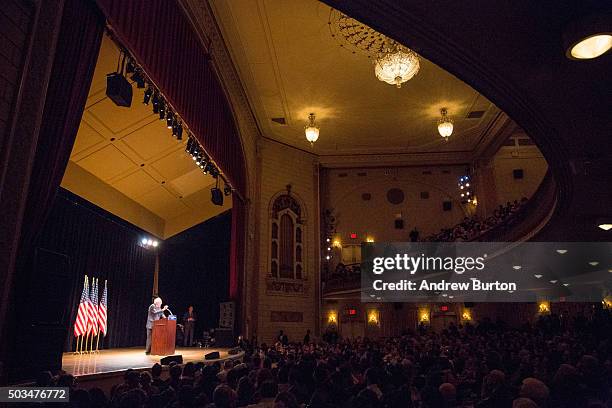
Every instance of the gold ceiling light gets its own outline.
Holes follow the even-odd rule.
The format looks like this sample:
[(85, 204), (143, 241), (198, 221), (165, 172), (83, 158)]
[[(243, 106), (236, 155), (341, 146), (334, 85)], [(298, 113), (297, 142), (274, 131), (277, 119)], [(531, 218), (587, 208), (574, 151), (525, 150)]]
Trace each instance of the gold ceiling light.
[(376, 77), (382, 81), (399, 87), (417, 74), (420, 68), (419, 56), (413, 51), (362, 23), (332, 8), (330, 14), (328, 24), (331, 36), (337, 40), (340, 46), (349, 50), (354, 54), (359, 53), (371, 59), (374, 63)]
[(608, 15), (600, 14), (602, 15), (591, 15), (583, 17), (571, 22), (567, 25), (563, 34), (563, 40), (566, 56), (568, 59), (579, 60), (594, 59), (608, 52), (612, 47), (612, 24)]
[(420, 66), (418, 57), (413, 51), (394, 42), (393, 49), (389, 49), (375, 61), (375, 74), (378, 79), (389, 84), (394, 84), (397, 88), (401, 88), (401, 84), (413, 78), (418, 73)]
[(441, 136), (446, 140), (451, 136), (454, 128), (453, 121), (448, 115), (447, 108), (443, 108), (440, 110), (441, 114), (440, 120), (439, 118), (438, 123), (438, 131)]
[(319, 134), (319, 128), (316, 124), (315, 120), (316, 118), (314, 113), (310, 113), (308, 119), (309, 117), (309, 123), (305, 127), (305, 134), (306, 138), (311, 144), (312, 147), (317, 140), (318, 140)]

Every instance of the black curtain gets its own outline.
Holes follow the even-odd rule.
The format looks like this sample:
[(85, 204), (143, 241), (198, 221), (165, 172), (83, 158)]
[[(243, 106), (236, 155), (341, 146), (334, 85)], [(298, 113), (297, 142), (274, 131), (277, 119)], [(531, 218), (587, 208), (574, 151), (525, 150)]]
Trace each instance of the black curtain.
[(108, 279), (108, 324), (107, 335), (100, 344), (105, 348), (144, 346), (146, 336), (145, 327), (147, 309), (151, 302), (156, 254), (154, 250), (144, 248), (139, 243), (143, 236), (151, 236), (145, 232), (62, 188), (54, 204), (50, 215), (37, 242), (38, 251), (50, 251), (67, 257), (70, 282), (69, 303), (66, 308), (69, 319), (68, 332), (65, 341), (65, 350), (74, 350), (73, 326), (83, 286), (84, 275), (99, 278), (100, 286), (99, 296), (101, 299), (104, 281)]
[(169, 305), (171, 310), (181, 319), (189, 305), (193, 305), (198, 317), (194, 338), (200, 338), (204, 328), (218, 328), (219, 308), (219, 303), (229, 300), (229, 267), (231, 228), (231, 211), (227, 211), (164, 241), (163, 245), (160, 250), (160, 260), (158, 284), (159, 294), (165, 304)]

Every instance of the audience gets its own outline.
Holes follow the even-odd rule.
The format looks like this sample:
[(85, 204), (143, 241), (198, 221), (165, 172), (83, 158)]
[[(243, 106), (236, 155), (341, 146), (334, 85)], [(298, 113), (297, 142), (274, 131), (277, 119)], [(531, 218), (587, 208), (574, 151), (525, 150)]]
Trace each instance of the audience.
[(527, 202), (527, 198), (523, 197), (520, 201), (516, 200), (512, 203), (508, 201), (505, 206), (501, 205), (494, 210), (493, 215), (483, 220), (476, 215), (469, 217), (465, 217), (462, 222), (450, 228), (441, 229), (439, 233), (430, 236), (423, 239), (423, 241), (432, 242), (442, 242), (465, 241), (473, 240), (493, 228), (501, 224), (510, 222), (516, 213), (523, 208)]
[(160, 377), (161, 366), (155, 364), (150, 373), (127, 370), (121, 383), (113, 386), (109, 400), (99, 388), (79, 389), (72, 376), (64, 374), (58, 377), (51, 377), (50, 373), (41, 373), (36, 381), (42, 386), (63, 385), (71, 386), (71, 405), (81, 407), (196, 407), (219, 408), (251, 407), (264, 408), (330, 407), (407, 408), (467, 407), (478, 408), (590, 408), (610, 406), (612, 379), (612, 312), (601, 309), (588, 318), (582, 317), (569, 322), (554, 315), (543, 317), (535, 324), (512, 330), (500, 322), (483, 321), (478, 324), (461, 326), (452, 325), (438, 334), (426, 328), (399, 336), (375, 341), (366, 338), (346, 339), (338, 338), (333, 342), (283, 344), (284, 338), (272, 346), (246, 344), (243, 361), (220, 364), (188, 363), (184, 365), (171, 364), (167, 372), (169, 378), (164, 382)]

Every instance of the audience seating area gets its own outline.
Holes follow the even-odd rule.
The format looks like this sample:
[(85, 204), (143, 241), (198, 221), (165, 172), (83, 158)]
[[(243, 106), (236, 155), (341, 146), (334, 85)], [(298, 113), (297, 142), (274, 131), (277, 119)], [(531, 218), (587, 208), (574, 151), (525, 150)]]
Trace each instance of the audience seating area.
[(528, 201), (524, 196), (520, 201), (508, 202), (504, 205), (500, 205), (491, 216), (483, 220), (476, 215), (469, 217), (465, 217), (462, 222), (450, 228), (443, 229), (438, 233), (425, 238), (423, 241), (440, 242), (467, 241), (475, 240), (481, 235), (500, 225), (512, 222), (518, 212), (524, 208)]
[(430, 408), (444, 407), (515, 408), (559, 407), (564, 408), (605, 408), (611, 403), (612, 369), (611, 341), (609, 335), (612, 331), (612, 315), (609, 310), (595, 308), (591, 316), (579, 316), (571, 320), (554, 315), (543, 317), (533, 326), (526, 325), (520, 329), (510, 329), (500, 322), (483, 321), (476, 325), (452, 326), (440, 333), (435, 333), (422, 326), (417, 331), (375, 342), (366, 338), (340, 339), (336, 336), (323, 336), (332, 342), (277, 344), (273, 346), (242, 344), (246, 351), (244, 361), (209, 364), (201, 363), (169, 366), (169, 379), (161, 379), (162, 367), (157, 364), (148, 372), (126, 371), (123, 382), (114, 386), (108, 396), (100, 388), (80, 389), (72, 376), (64, 374), (53, 377), (47, 372), (39, 375), (38, 386), (58, 385), (71, 387), (71, 405), (81, 407), (206, 407), (210, 408), (255, 407), (293, 408), (297, 407)]

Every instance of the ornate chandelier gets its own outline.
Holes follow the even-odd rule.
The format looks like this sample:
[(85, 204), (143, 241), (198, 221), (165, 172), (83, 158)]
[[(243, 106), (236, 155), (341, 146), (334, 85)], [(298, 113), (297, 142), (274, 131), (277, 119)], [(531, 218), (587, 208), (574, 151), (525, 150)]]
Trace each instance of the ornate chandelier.
[(319, 127), (316, 125), (315, 120), (315, 114), (310, 112), (309, 117), (309, 121), (308, 125), (305, 126), (305, 134), (306, 138), (311, 144), (312, 147), (317, 140), (318, 140), (319, 134)]
[(441, 136), (447, 140), (451, 135), (453, 131), (453, 121), (447, 114), (447, 108), (442, 108), (440, 112), (441, 112), (441, 116), (438, 122), (438, 131)]
[(413, 51), (380, 33), (368, 26), (332, 8), (330, 14), (328, 24), (331, 36), (337, 40), (341, 47), (349, 49), (354, 54), (359, 52), (374, 61), (375, 74), (378, 79), (401, 88), (401, 84), (409, 80), (418, 73), (420, 66), (418, 55)]
[(378, 58), (375, 62), (375, 74), (378, 79), (389, 84), (395, 84), (397, 88), (401, 88), (401, 84), (408, 81), (418, 73), (420, 66), (418, 56), (412, 51), (396, 43), (393, 50), (389, 50)]

